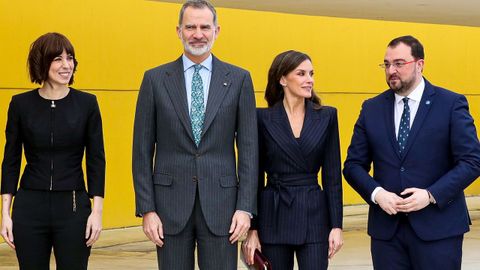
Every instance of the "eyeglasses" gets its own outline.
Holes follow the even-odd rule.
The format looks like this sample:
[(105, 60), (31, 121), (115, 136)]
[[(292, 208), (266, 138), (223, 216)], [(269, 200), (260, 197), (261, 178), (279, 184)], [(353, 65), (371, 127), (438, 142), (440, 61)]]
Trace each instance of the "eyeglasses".
[(390, 63), (386, 62), (378, 65), (380, 66), (380, 67), (384, 69), (389, 69), (392, 65), (395, 69), (399, 69), (403, 68), (405, 65), (419, 61), (417, 60), (413, 60), (411, 61), (407, 61), (409, 62), (403, 61), (397, 61), (393, 63)]

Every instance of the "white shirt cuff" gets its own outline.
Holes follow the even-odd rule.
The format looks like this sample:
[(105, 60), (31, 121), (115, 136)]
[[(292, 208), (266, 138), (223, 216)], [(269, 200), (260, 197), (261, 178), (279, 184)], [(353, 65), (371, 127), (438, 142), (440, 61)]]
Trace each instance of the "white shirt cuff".
[(375, 201), (375, 197), (377, 193), (381, 190), (383, 190), (383, 188), (382, 187), (379, 187), (375, 188), (371, 195), (371, 201), (376, 204), (378, 203)]
[(247, 214), (250, 218), (251, 220), (253, 217), (253, 215), (249, 212), (242, 210), (238, 210), (236, 211), (240, 211)]

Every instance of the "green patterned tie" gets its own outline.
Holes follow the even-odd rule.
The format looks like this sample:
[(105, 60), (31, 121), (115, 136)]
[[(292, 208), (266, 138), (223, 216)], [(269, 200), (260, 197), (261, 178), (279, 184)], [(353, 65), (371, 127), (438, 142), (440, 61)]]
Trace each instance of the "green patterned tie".
[(196, 146), (198, 146), (200, 142), (203, 127), (205, 111), (204, 108), (204, 97), (203, 84), (202, 79), (199, 72), (202, 66), (197, 64), (198, 65), (194, 65), (194, 71), (192, 79), (191, 100), (191, 112), (190, 110), (191, 125)]

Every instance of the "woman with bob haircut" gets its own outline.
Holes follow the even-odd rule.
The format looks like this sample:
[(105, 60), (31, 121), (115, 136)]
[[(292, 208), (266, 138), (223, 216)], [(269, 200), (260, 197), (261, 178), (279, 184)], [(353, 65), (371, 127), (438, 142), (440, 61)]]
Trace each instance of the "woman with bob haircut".
[[(52, 247), (58, 270), (87, 269), (91, 247), (99, 237), (101, 231), (105, 175), (105, 162), (101, 115), (95, 96), (69, 87), (74, 82), (74, 74), (78, 64), (72, 44), (66, 37), (58, 33), (46, 33), (32, 43), (28, 57), (28, 65), (31, 81), (42, 87), (13, 96), (9, 106), (6, 130), (6, 142), (2, 167), (1, 190), (3, 204), (1, 234), (7, 244), (16, 251), (20, 269), (25, 270), (33, 269), (38, 270), (49, 269), (49, 265)], [(85, 151), (86, 157), (86, 173), (88, 192), (85, 185), (82, 163)], [(21, 179), (19, 179), (23, 147), (26, 163)], [(13, 195), (15, 199), (11, 217), (10, 212)], [(94, 198), (92, 211), (90, 198)], [(17, 190), (19, 180), (20, 186)]]
[[(269, 70), (265, 97), (269, 108), (257, 110), (258, 116), (259, 150), (260, 158), (259, 169), (258, 214), (252, 222), (252, 226), (242, 247), (243, 253), (247, 264), (252, 264), (255, 249), (259, 249), (270, 260), (273, 270), (291, 270), (294, 266), (294, 255), (296, 254), (299, 270), (316, 269), (328, 269), (328, 260), (343, 246), (342, 231), (342, 193), (341, 170), (338, 126), (336, 109), (332, 107), (322, 106), (313, 89), (313, 66), (309, 56), (301, 52), (290, 50), (277, 55)], [(321, 168), (321, 187), (318, 183), (318, 174)], [(265, 171), (267, 175), (266, 187), (265, 182)]]

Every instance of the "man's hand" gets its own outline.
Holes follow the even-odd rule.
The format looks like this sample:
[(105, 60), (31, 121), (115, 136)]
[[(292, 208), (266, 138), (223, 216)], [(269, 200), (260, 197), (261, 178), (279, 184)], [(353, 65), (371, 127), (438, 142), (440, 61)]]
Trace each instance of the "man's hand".
[(239, 240), (240, 237), (246, 234), (250, 227), (250, 217), (246, 212), (238, 210), (237, 209), (232, 218), (232, 221), (229, 232), (231, 235), (229, 239), (229, 240), (232, 244)]
[(163, 232), (163, 225), (159, 217), (156, 212), (148, 212), (143, 215), (143, 230), (146, 236), (154, 243), (160, 247), (162, 247), (164, 243), (163, 241), (164, 237)]
[(397, 206), (398, 211), (402, 212), (406, 212), (406, 213), (420, 210), (424, 208), (430, 204), (430, 200), (428, 192), (426, 189), (412, 188), (406, 188), (401, 194), (401, 195), (405, 195), (410, 194), (410, 196), (402, 200)]
[(395, 215), (398, 211), (397, 207), (398, 205), (403, 199), (394, 193), (381, 189), (375, 196), (375, 200), (379, 205), (387, 214), (391, 215)]

